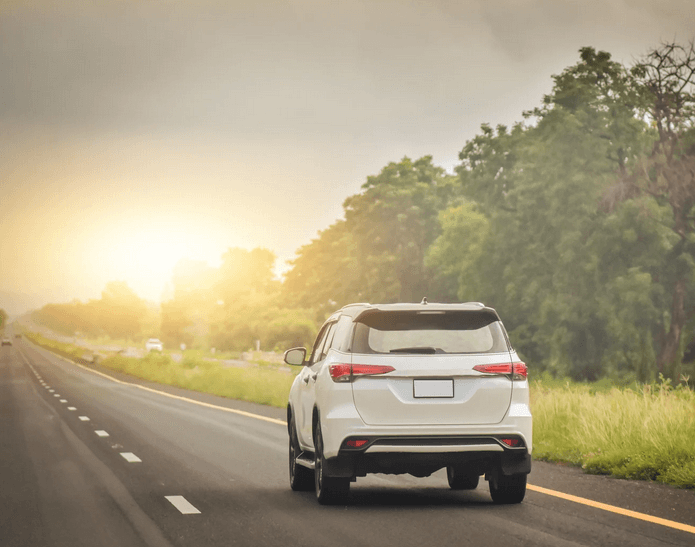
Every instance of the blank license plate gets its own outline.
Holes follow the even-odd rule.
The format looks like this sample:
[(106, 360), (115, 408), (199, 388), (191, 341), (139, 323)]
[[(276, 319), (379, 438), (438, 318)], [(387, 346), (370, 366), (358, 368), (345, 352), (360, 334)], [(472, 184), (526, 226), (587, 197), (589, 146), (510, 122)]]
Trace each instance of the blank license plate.
[(451, 398), (454, 396), (453, 379), (448, 379), (446, 380), (414, 380), (414, 398)]

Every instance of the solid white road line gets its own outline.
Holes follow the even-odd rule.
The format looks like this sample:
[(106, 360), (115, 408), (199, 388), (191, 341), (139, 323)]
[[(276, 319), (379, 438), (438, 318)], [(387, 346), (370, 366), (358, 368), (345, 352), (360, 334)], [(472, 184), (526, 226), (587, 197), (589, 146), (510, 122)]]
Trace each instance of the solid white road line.
[(109, 436), (108, 432), (107, 432), (103, 430), (96, 430), (95, 433), (100, 437), (107, 437)]
[(86, 416), (79, 416), (79, 419), (82, 421), (90, 421), (90, 418)]
[(202, 513), (182, 496), (165, 496), (165, 500), (166, 499), (177, 509), (183, 514), (199, 514)]
[(127, 461), (131, 463), (135, 463), (143, 461), (134, 454), (129, 452), (123, 452), (119, 454)]

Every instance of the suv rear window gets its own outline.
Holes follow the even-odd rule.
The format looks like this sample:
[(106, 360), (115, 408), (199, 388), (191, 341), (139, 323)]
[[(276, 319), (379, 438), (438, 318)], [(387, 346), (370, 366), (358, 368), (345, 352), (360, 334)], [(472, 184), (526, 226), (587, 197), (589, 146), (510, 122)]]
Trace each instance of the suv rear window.
[(355, 326), (352, 348), (353, 353), (401, 353), (405, 354), (464, 353), (494, 353), (508, 351), (504, 330), (496, 316), (486, 311), (469, 311), (431, 312), (399, 311), (397, 312), (376, 312), (360, 317)]

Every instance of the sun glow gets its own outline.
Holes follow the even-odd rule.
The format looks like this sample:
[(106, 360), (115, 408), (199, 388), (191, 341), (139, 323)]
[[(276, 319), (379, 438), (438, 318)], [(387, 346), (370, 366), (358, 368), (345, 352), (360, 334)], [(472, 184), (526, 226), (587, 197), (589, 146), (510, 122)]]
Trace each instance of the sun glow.
[(140, 221), (136, 223), (120, 224), (103, 231), (92, 245), (92, 256), (94, 263), (88, 268), (102, 277), (106, 274), (111, 280), (124, 280), (140, 296), (146, 299), (157, 301), (161, 298), (164, 288), (171, 279), (174, 266), (183, 258), (206, 261), (211, 266), (219, 266), (221, 255), (232, 243), (222, 241), (204, 230), (176, 224), (171, 221), (149, 222)]

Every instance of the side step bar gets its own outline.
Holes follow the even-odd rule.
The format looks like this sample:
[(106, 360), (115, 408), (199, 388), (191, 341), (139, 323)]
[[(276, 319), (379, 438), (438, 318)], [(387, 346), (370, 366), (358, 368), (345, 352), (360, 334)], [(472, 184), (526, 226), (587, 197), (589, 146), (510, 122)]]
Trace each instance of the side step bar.
[(309, 469), (314, 470), (315, 468), (314, 454), (310, 452), (302, 452), (297, 456), (296, 460), (296, 464), (300, 465)]

